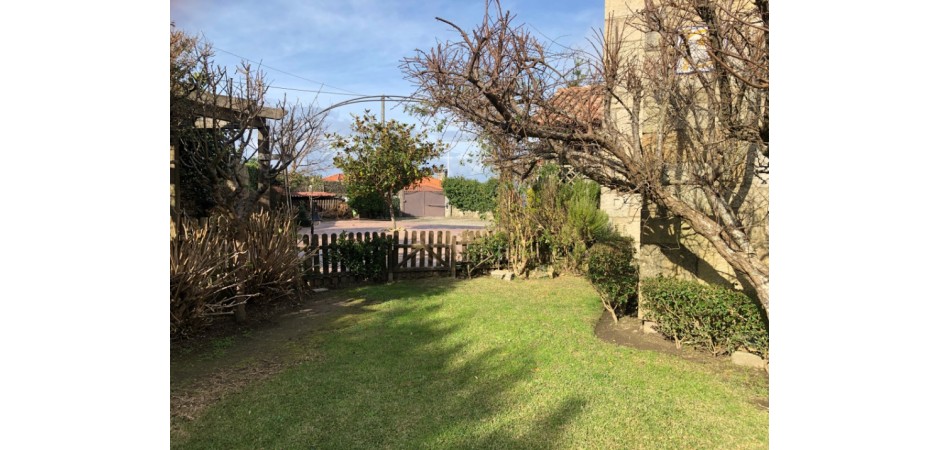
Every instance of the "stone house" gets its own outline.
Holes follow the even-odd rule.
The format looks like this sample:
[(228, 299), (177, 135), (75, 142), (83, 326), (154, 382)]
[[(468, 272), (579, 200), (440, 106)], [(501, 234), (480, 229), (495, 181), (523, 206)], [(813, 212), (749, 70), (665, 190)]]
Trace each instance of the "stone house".
[[(638, 245), (637, 257), (641, 278), (663, 275), (698, 280), (708, 283), (749, 291), (749, 286), (703, 237), (695, 233), (688, 224), (636, 193), (620, 192), (603, 188), (601, 194), (601, 207), (609, 216), (612, 224), (621, 235), (632, 236)], [(758, 176), (754, 171), (745, 181), (736, 200), (739, 206), (739, 214), (745, 218), (746, 231), (761, 260), (769, 264), (769, 175)], [(605, 0), (605, 30), (618, 21), (624, 22), (630, 10), (641, 10), (644, 6), (644, 0)], [(649, 37), (635, 31), (627, 34), (621, 51), (641, 55), (649, 51)], [(585, 90), (581, 95), (590, 95), (595, 98), (581, 104), (595, 104), (599, 99)], [(673, 145), (681, 152), (683, 144), (677, 141)], [(600, 121), (600, 107), (591, 112), (597, 114)]]

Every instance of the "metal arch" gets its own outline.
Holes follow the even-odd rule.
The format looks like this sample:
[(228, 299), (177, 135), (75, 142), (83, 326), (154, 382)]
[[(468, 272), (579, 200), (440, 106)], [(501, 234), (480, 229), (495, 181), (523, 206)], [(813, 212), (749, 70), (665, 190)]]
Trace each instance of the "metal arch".
[(341, 107), (359, 103), (366, 103), (378, 101), (384, 101), (385, 99), (394, 100), (398, 102), (420, 102), (420, 99), (411, 96), (391, 95), (372, 95), (368, 96), (363, 96), (350, 99), (331, 105), (317, 112), (317, 115), (325, 114), (331, 110)]

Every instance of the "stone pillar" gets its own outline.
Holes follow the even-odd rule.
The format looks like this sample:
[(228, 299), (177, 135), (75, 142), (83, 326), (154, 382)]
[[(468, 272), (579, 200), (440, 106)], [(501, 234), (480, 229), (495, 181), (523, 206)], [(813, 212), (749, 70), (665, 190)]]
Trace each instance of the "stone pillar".
[[(606, 213), (617, 233), (625, 237), (629, 237), (633, 239), (634, 260), (640, 268), (640, 277), (642, 278), (643, 272), (639, 257), (641, 248), (642, 212), (643, 199), (641, 194), (633, 193), (622, 193), (602, 186), (600, 198), (600, 209)], [(638, 318), (643, 319), (643, 309), (638, 307)]]
[(602, 186), (600, 197), (600, 209), (606, 213), (615, 229), (621, 236), (632, 237), (634, 241), (634, 251), (639, 250), (640, 243), (641, 225), (642, 195), (634, 193), (622, 193)]

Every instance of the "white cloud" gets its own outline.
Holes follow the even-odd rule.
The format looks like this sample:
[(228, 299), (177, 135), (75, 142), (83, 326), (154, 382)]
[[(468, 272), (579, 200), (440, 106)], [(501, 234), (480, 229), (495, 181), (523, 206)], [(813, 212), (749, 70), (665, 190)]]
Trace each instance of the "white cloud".
[[(269, 82), (274, 86), (332, 92), (345, 90), (368, 95), (386, 94), (409, 95), (414, 88), (402, 76), (399, 67), (402, 58), (413, 55), (416, 49), (430, 49), (437, 41), (456, 40), (459, 36), (447, 25), (434, 19), (444, 17), (469, 31), (483, 18), (483, 1), (461, 2), (446, 0), (274, 0), (263, 2), (244, 0), (171, 0), (171, 18), (179, 28), (191, 33), (202, 34), (218, 49), (216, 61), (234, 69), (240, 58), (224, 52), (230, 52), (250, 60), (262, 62)], [(584, 5), (573, 2), (528, 0), (504, 1), (504, 7), (517, 14), (517, 24), (531, 24), (537, 37), (555, 39), (560, 45), (591, 49), (585, 38), (591, 35), (591, 27), (603, 26), (603, 3)], [(269, 92), (272, 102), (286, 94), (288, 100), (314, 101), (323, 108), (350, 99), (350, 95), (324, 94), (272, 88)], [(327, 122), (331, 132), (346, 133), (350, 124), (350, 113), (361, 114), (366, 108), (379, 115), (380, 103), (368, 103), (339, 108), (331, 112)], [(456, 143), (450, 153), (452, 172), (480, 179), (485, 172), (477, 162), (463, 167), (456, 162), (466, 158), (474, 144), (468, 141)], [(403, 113), (402, 109), (389, 102), (386, 117), (410, 123), (418, 122)], [(444, 140), (453, 140), (454, 136), (446, 135)]]

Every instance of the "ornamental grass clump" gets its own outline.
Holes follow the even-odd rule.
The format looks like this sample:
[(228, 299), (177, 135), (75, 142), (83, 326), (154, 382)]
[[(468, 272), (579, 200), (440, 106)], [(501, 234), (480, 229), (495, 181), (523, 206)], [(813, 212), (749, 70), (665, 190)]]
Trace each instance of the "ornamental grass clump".
[(233, 315), (236, 309), (251, 300), (257, 303), (267, 303), (296, 294), (303, 258), (298, 250), (294, 225), (290, 214), (279, 212), (273, 213), (265, 211), (252, 214), (242, 220), (219, 216), (206, 219), (183, 219), (180, 232), (171, 242), (170, 285), (170, 329), (172, 337), (184, 337), (207, 326), (213, 316)]
[(303, 258), (299, 251), (297, 240), (297, 231), (293, 222), (288, 215), (281, 212), (262, 211), (250, 215), (247, 220), (230, 223), (233, 228), (231, 232), (244, 251), (237, 256), (234, 267), (244, 295), (256, 297), (253, 301), (266, 303), (293, 296), (296, 292)]
[(184, 336), (198, 330), (206, 325), (210, 315), (233, 308), (233, 300), (227, 296), (226, 292), (236, 285), (234, 271), (230, 267), (239, 255), (239, 250), (223, 231), (226, 227), (220, 223), (220, 219), (199, 221), (187, 219), (182, 222), (180, 233), (170, 243), (170, 331), (172, 336)]

